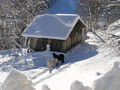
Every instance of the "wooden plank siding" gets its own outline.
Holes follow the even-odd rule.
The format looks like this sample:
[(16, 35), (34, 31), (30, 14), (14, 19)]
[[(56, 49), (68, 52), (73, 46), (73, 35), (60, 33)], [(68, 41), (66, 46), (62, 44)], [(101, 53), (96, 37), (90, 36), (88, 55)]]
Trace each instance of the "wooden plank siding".
[(64, 41), (62, 40), (58, 40), (52, 39), (51, 43), (50, 44), (50, 50), (52, 51), (56, 51), (63, 52), (64, 47), (63, 44)]
[(37, 43), (35, 49), (35, 51), (42, 51), (46, 50), (47, 40), (47, 39), (38, 38)]
[(80, 23), (80, 21), (78, 21), (70, 34), (66, 41), (65, 40), (63, 44), (64, 48), (64, 51), (63, 52), (69, 51), (68, 50), (76, 45), (82, 41), (82, 29), (83, 27)]

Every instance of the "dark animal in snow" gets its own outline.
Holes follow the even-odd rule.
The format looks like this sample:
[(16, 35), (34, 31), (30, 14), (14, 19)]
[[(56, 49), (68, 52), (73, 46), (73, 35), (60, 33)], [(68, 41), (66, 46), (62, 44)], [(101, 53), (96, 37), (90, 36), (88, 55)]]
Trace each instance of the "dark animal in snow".
[(64, 54), (60, 54), (58, 55), (54, 53), (53, 52), (53, 57), (58, 59), (58, 61), (62, 61), (60, 62), (64, 63)]

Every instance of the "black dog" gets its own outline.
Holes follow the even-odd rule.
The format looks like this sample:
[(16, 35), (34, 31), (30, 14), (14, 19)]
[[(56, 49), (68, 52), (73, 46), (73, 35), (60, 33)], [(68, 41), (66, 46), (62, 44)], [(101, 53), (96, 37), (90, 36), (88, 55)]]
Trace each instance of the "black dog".
[(60, 62), (64, 63), (64, 54), (60, 54), (58, 55), (54, 53), (53, 52), (53, 57), (58, 59), (58, 61), (62, 61)]

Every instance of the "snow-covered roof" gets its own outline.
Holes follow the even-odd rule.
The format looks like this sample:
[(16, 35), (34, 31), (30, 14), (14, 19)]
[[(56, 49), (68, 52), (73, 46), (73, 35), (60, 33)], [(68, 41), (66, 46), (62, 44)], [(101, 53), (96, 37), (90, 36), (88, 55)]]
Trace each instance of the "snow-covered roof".
[(26, 29), (23, 33), (22, 35), (26, 37), (31, 37), (46, 38), (55, 39), (66, 40), (72, 30), (76, 23), (80, 18), (77, 14), (43, 14), (45, 15), (40, 15), (36, 16), (36, 17), (32, 22)]

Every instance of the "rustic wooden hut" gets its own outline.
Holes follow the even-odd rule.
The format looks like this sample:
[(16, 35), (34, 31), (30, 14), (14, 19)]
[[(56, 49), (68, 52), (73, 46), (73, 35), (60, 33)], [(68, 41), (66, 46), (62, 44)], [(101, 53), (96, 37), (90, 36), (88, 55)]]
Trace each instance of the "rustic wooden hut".
[(48, 44), (50, 44), (50, 50), (53, 51), (64, 52), (68, 51), (68, 50), (82, 41), (83, 30), (85, 30), (86, 26), (85, 24), (80, 18), (77, 14), (46, 14), (44, 15), (40, 15), (36, 17), (33, 21), (26, 29), (23, 33), (22, 35), (26, 37), (29, 37), (30, 42), (29, 44), (30, 48), (34, 50), (35, 51), (42, 51), (46, 50), (47, 43)]

